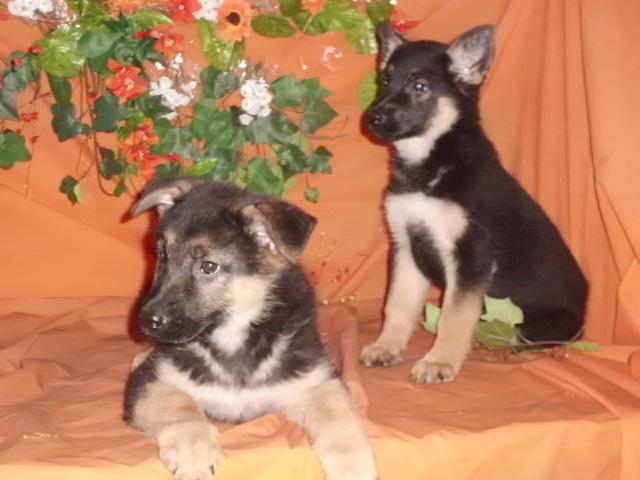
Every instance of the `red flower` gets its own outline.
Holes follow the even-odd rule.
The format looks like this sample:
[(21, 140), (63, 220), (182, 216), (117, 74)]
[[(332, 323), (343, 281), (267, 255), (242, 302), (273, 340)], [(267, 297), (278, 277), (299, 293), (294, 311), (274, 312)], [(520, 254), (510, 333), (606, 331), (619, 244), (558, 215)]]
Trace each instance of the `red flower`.
[(38, 141), (39, 137), (40, 136), (34, 136), (30, 137), (30, 142), (31, 144), (35, 144)]
[(22, 57), (16, 57), (12, 59), (12, 63), (15, 71), (16, 70), (22, 68), (24, 64), (24, 58)]
[(157, 50), (168, 58), (173, 58), (175, 55), (183, 50), (182, 42), (184, 38), (182, 34), (168, 33), (171, 27), (167, 24), (164, 24), (152, 30), (135, 32), (136, 39), (141, 40), (145, 38), (156, 38), (157, 40), (155, 46)]
[(138, 144), (144, 144), (148, 146), (158, 143), (160, 139), (157, 134), (153, 131), (154, 125), (151, 119), (147, 119), (138, 129), (133, 132), (125, 139), (124, 144), (132, 146)]
[(389, 22), (393, 29), (398, 32), (401, 33), (405, 32), (413, 28), (422, 22), (422, 20), (418, 21), (414, 20), (403, 20), (392, 20)]
[(195, 13), (202, 9), (202, 6), (198, 0), (169, 0), (168, 5), (170, 16), (175, 21), (187, 22), (187, 23), (196, 21)]
[(140, 69), (130, 65), (123, 65), (112, 59), (108, 59), (108, 69), (116, 74), (107, 79), (105, 83), (108, 89), (119, 98), (127, 100), (134, 99), (138, 97), (147, 90), (147, 84), (145, 80), (139, 76)]
[(22, 121), (26, 123), (29, 123), (33, 121), (38, 120), (39, 114), (39, 112), (33, 112), (29, 113), (22, 113), (21, 116)]
[(44, 51), (45, 50), (41, 47), (37, 45), (32, 45), (28, 50), (29, 53), (33, 55), (38, 55)]

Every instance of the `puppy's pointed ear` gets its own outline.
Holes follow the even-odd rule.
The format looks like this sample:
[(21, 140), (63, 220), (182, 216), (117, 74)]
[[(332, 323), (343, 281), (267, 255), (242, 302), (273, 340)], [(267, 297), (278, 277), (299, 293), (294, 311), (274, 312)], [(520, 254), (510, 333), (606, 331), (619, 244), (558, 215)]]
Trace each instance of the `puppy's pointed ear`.
[(383, 70), (386, 66), (391, 56), (397, 48), (407, 42), (405, 38), (394, 30), (388, 21), (383, 21), (378, 28), (377, 33), (380, 46), (380, 56), (379, 69)]
[(199, 178), (179, 178), (175, 179), (160, 180), (153, 183), (145, 190), (141, 198), (132, 208), (130, 212), (130, 216), (135, 216), (152, 208), (155, 208), (161, 216), (197, 184), (205, 183), (206, 180)]
[(292, 264), (297, 262), (317, 222), (315, 218), (289, 203), (275, 199), (269, 199), (264, 201), (245, 206), (240, 210), (245, 230), (261, 248), (271, 254), (279, 256)]
[(448, 48), (447, 53), (451, 61), (449, 69), (455, 76), (456, 81), (470, 85), (480, 85), (484, 79), (492, 63), (495, 53), (495, 27), (491, 25), (480, 25), (466, 32), (452, 42)]

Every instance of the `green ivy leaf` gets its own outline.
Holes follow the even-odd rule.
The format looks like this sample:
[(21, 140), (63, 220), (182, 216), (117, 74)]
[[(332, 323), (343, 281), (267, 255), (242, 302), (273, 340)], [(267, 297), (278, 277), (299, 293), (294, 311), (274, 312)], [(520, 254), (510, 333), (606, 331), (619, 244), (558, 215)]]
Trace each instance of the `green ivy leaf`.
[(68, 0), (69, 6), (78, 12), (80, 17), (77, 23), (84, 31), (103, 31), (105, 27), (105, 22), (110, 19), (109, 10), (100, 0)]
[(66, 194), (69, 199), (73, 204), (82, 202), (83, 194), (81, 186), (78, 180), (71, 176), (67, 176), (62, 179), (60, 186), (60, 191)]
[(94, 127), (96, 131), (109, 132), (113, 132), (117, 130), (119, 121), (129, 118), (132, 114), (128, 109), (119, 105), (118, 98), (112, 95), (102, 95), (95, 103), (94, 110), (96, 114)]
[(260, 35), (268, 37), (290, 37), (297, 31), (289, 22), (286, 18), (280, 15), (270, 14), (268, 15), (259, 15), (253, 18), (251, 24), (253, 30)]
[(481, 344), (488, 349), (494, 351), (510, 350), (512, 341), (515, 337), (515, 329), (511, 324), (498, 320), (493, 320), (489, 321), (482, 321), (477, 324), (474, 333), (474, 338)]
[(293, 75), (288, 75), (279, 78), (270, 84), (271, 89), (274, 93), (273, 103), (278, 106), (283, 108), (290, 107), (294, 107), (298, 106), (302, 97), (306, 95), (307, 91), (307, 87), (304, 82), (297, 81)]
[(366, 13), (376, 29), (379, 24), (389, 19), (393, 11), (393, 4), (388, 0), (371, 0), (366, 3)]
[(138, 104), (144, 113), (146, 117), (150, 118), (154, 120), (158, 120), (170, 113), (174, 111), (162, 103), (162, 97), (159, 95), (149, 95), (147, 92), (137, 100)]
[(199, 161), (184, 171), (184, 175), (189, 176), (203, 176), (211, 172), (215, 167), (218, 163), (218, 159), (206, 159)]
[(241, 128), (237, 126), (232, 113), (228, 111), (221, 111), (209, 100), (203, 100), (196, 105), (195, 110), (195, 117), (191, 125), (191, 131), (195, 137), (205, 141), (207, 146), (214, 145), (234, 150), (240, 150), (245, 140), (244, 134)]
[(314, 187), (305, 190), (304, 194), (306, 199), (307, 200), (313, 203), (318, 203), (320, 195), (320, 193), (318, 189)]
[(328, 90), (321, 86), (320, 82), (318, 78), (311, 78), (299, 81), (304, 86), (305, 90), (304, 98), (309, 101), (323, 99), (331, 95), (331, 91)]
[(122, 179), (116, 186), (113, 192), (116, 197), (119, 197), (128, 191), (128, 189), (124, 181)]
[(17, 97), (15, 92), (5, 89), (0, 88), (0, 119), (19, 120), (18, 111)]
[(155, 45), (157, 41), (155, 38), (147, 37), (138, 42), (135, 48), (133, 55), (136, 60), (141, 63), (145, 61), (158, 62), (164, 62), (164, 57), (155, 49)]
[(343, 28), (346, 33), (347, 41), (356, 52), (365, 55), (375, 54), (378, 50), (378, 46), (376, 38), (374, 25), (370, 19), (357, 12), (357, 17), (355, 14), (341, 19), (343, 24)]
[(52, 92), (57, 103), (70, 103), (72, 94), (72, 90), (70, 82), (66, 79), (49, 74), (47, 76), (51, 91)]
[(60, 77), (76, 77), (80, 75), (86, 58), (78, 51), (77, 43), (83, 33), (82, 29), (75, 27), (61, 27), (51, 33), (44, 39), (36, 43), (43, 48), (43, 52), (37, 56), (37, 61), (40, 67), (48, 73)]
[(182, 168), (179, 162), (169, 162), (169, 163), (157, 165), (156, 170), (157, 174), (160, 179), (167, 178), (174, 178), (180, 176), (182, 173)]
[(596, 352), (602, 350), (602, 348), (600, 344), (594, 342), (579, 340), (581, 341), (575, 341), (569, 344), (569, 347), (576, 350), (588, 352)]
[(0, 167), (4, 169), (9, 169), (13, 167), (16, 162), (27, 161), (31, 159), (31, 154), (25, 144), (25, 139), (23, 136), (11, 131), (6, 131), (0, 134)]
[(373, 104), (377, 97), (378, 93), (378, 87), (377, 72), (369, 72), (363, 79), (360, 84), (359, 91), (359, 104), (362, 110), (366, 110)]
[(109, 51), (102, 55), (92, 58), (87, 59), (87, 64), (93, 71), (98, 73), (106, 77), (107, 77), (113, 74), (108, 68), (108, 60), (110, 59), (113, 52)]
[(134, 23), (137, 28), (135, 30), (150, 29), (155, 28), (163, 24), (172, 24), (173, 22), (168, 16), (158, 11), (148, 8), (137, 10), (128, 17), (130, 21)]
[(75, 106), (70, 103), (64, 104), (56, 103), (50, 108), (53, 114), (52, 125), (53, 129), (57, 136), (59, 141), (63, 142), (72, 138), (82, 133), (82, 124), (77, 118), (77, 114)]
[(253, 143), (278, 144), (285, 144), (289, 143), (291, 136), (298, 131), (298, 127), (290, 121), (286, 115), (279, 111), (273, 110), (269, 116), (262, 118), (257, 118), (250, 124), (244, 128), (245, 133), (248, 140)]
[(119, 32), (87, 32), (78, 40), (78, 51), (87, 58), (96, 58), (110, 51), (117, 42), (123, 38), (123, 34)]
[(40, 69), (33, 55), (23, 52), (18, 51), (10, 53), (9, 61), (19, 58), (23, 60), (23, 65), (19, 68), (13, 67), (6, 72), (3, 79), (4, 81), (4, 88), (16, 91), (24, 91), (30, 83), (38, 81), (40, 77)]
[(276, 168), (268, 159), (261, 157), (255, 157), (248, 162), (247, 167), (247, 174), (246, 178), (247, 188), (253, 191), (281, 197), (283, 193), (283, 180)]
[(244, 56), (245, 48), (245, 44), (244, 40), (240, 42), (227, 41), (216, 38), (215, 33), (215, 26), (210, 22), (201, 18), (198, 22), (199, 37), (203, 48), (203, 52), (212, 66), (221, 70), (230, 70), (234, 68)]
[(286, 179), (305, 170), (305, 154), (300, 148), (292, 144), (286, 145), (278, 145), (274, 146), (274, 152), (280, 164), (284, 178)]
[(425, 310), (425, 321), (421, 324), (427, 331), (433, 334), (437, 334), (438, 326), (438, 322), (441, 314), (441, 310), (439, 307), (427, 302)]
[(100, 173), (107, 179), (110, 179), (115, 176), (119, 176), (123, 174), (125, 170), (124, 164), (120, 161), (116, 159), (115, 154), (113, 150), (107, 148), (101, 147), (100, 149), (101, 161), (99, 164)]
[(304, 113), (300, 127), (303, 130), (310, 133), (315, 133), (320, 128), (327, 124), (334, 118), (337, 116), (337, 112), (330, 107), (324, 100), (320, 99), (309, 100), (304, 101)]
[(510, 298), (498, 299), (490, 297), (485, 295), (484, 299), (485, 309), (485, 313), (481, 315), (480, 319), (488, 321), (496, 320), (512, 326), (523, 323), (524, 317), (522, 310), (512, 302)]
[(314, 173), (323, 173), (327, 174), (333, 172), (330, 163), (333, 156), (331, 152), (323, 146), (319, 146), (315, 151), (306, 161), (306, 165), (309, 170)]
[(156, 126), (155, 131), (160, 136), (160, 141), (152, 147), (152, 153), (163, 155), (161, 154), (177, 153), (186, 158), (193, 158), (197, 152), (192, 142), (193, 136), (188, 127), (170, 127), (166, 128)]
[(287, 17), (291, 17), (298, 14), (304, 12), (301, 0), (280, 0), (280, 11), (283, 15)]
[(210, 66), (201, 71), (200, 76), (202, 84), (202, 94), (203, 98), (211, 98), (216, 99), (221, 98), (230, 92), (238, 88), (239, 82), (238, 77), (231, 71), (222, 71)]

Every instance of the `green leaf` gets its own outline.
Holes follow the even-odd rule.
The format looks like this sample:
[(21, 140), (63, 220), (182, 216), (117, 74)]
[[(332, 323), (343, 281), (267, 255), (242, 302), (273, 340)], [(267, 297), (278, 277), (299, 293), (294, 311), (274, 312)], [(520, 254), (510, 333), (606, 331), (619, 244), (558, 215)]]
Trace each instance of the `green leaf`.
[(367, 110), (373, 103), (377, 97), (378, 93), (378, 87), (377, 72), (369, 72), (363, 79), (360, 84), (359, 91), (359, 104), (362, 110)]
[(576, 350), (588, 352), (596, 352), (602, 350), (602, 348), (600, 344), (594, 342), (579, 340), (581, 341), (575, 341), (569, 344), (569, 347)]
[(110, 20), (109, 9), (99, 0), (68, 0), (69, 5), (81, 15), (77, 23), (81, 27), (83, 31), (104, 31), (106, 22)]
[(260, 35), (268, 37), (289, 37), (295, 34), (296, 30), (285, 17), (279, 15), (272, 14), (268, 15), (259, 15), (253, 18), (251, 24), (253, 30)]
[(280, 0), (280, 11), (284, 16), (288, 17), (292, 17), (304, 11), (303, 9), (301, 0)]
[(312, 78), (306, 79), (300, 81), (304, 87), (306, 91), (304, 95), (305, 99), (310, 101), (312, 100), (323, 99), (331, 95), (331, 91), (328, 90), (321, 86), (320, 82), (318, 78)]
[(295, 79), (294, 75), (289, 75), (278, 78), (269, 86), (274, 93), (273, 103), (280, 107), (295, 107), (299, 105), (300, 101), (307, 93), (307, 86), (306, 84)]
[(330, 107), (323, 99), (314, 99), (312, 100), (305, 100), (304, 105), (304, 113), (300, 127), (303, 130), (310, 133), (315, 133), (320, 128), (324, 126), (337, 116), (337, 112)]
[(218, 159), (205, 159), (198, 162), (184, 171), (184, 175), (189, 176), (203, 176), (211, 172), (218, 163)]
[(78, 40), (78, 51), (87, 58), (96, 58), (110, 51), (113, 46), (123, 37), (123, 34), (119, 32), (87, 32)]
[(246, 180), (248, 189), (258, 192), (281, 197), (283, 193), (283, 180), (276, 168), (268, 159), (261, 157), (255, 157), (248, 162), (247, 167), (247, 175)]
[(483, 321), (479, 322), (476, 327), (474, 333), (474, 338), (485, 347), (493, 351), (510, 350), (512, 341), (515, 337), (515, 328), (510, 324), (497, 320), (493, 320), (487, 322)]
[(212, 66), (221, 70), (231, 70), (237, 65), (244, 56), (245, 48), (245, 40), (238, 42), (221, 40), (215, 37), (215, 26), (210, 22), (201, 18), (198, 22), (199, 37), (202, 45), (203, 51)]
[(93, 71), (98, 73), (105, 77), (111, 76), (112, 72), (108, 68), (108, 60), (110, 59), (113, 52), (109, 51), (104, 54), (94, 58), (87, 59), (87, 64)]
[(136, 101), (144, 113), (146, 117), (157, 120), (174, 111), (162, 103), (162, 97), (159, 95), (150, 95), (146, 93)]
[(318, 189), (314, 187), (305, 190), (304, 194), (306, 199), (307, 200), (313, 203), (317, 203), (319, 200), (320, 193)]
[(366, 5), (366, 12), (369, 18), (373, 24), (375, 28), (381, 23), (390, 18), (394, 8), (392, 3), (388, 0), (370, 0)]
[(94, 110), (96, 114), (94, 127), (96, 131), (109, 132), (117, 131), (119, 121), (129, 118), (132, 113), (127, 109), (119, 105), (119, 102), (117, 97), (110, 95), (102, 95), (95, 103)]
[(141, 63), (145, 61), (160, 62), (164, 62), (165, 58), (156, 50), (155, 45), (157, 41), (155, 38), (147, 37), (138, 42), (134, 51), (134, 57), (137, 61)]
[(488, 321), (496, 320), (512, 326), (523, 323), (524, 317), (522, 310), (512, 302), (510, 298), (498, 299), (484, 295), (485, 313), (481, 315), (480, 319)]
[(31, 154), (25, 144), (25, 139), (23, 136), (11, 131), (6, 131), (0, 134), (0, 167), (4, 169), (9, 169), (13, 167), (16, 162), (27, 161), (31, 159)]
[(120, 181), (115, 188), (113, 192), (116, 197), (120, 197), (120, 196), (128, 191), (128, 189), (124, 181)]
[(293, 134), (290, 138), (288, 143), (296, 146), (306, 153), (311, 153), (312, 151), (311, 147), (308, 141), (303, 133), (299, 130)]
[(107, 148), (101, 147), (100, 150), (100, 154), (102, 159), (99, 165), (100, 172), (105, 179), (110, 179), (115, 176), (119, 176), (125, 171), (125, 167), (123, 163), (115, 158), (115, 153), (111, 150)]
[(314, 173), (323, 173), (327, 174), (333, 172), (330, 163), (333, 156), (331, 152), (323, 146), (319, 146), (315, 151), (306, 161), (306, 165), (309, 170)]
[(437, 334), (439, 318), (441, 314), (441, 310), (439, 307), (427, 302), (425, 310), (425, 321), (421, 324), (427, 331), (433, 334)]
[(269, 116), (262, 118), (257, 118), (250, 124), (244, 128), (245, 133), (248, 140), (253, 143), (278, 144), (288, 144), (292, 135), (298, 131), (298, 127), (289, 120), (281, 111), (273, 110)]
[(71, 176), (67, 176), (62, 179), (60, 186), (60, 191), (66, 194), (69, 199), (73, 204), (82, 202), (83, 194), (81, 186), (78, 180)]
[(227, 148), (233, 150), (239, 150), (244, 143), (245, 137), (242, 129), (238, 127), (231, 112), (227, 111), (221, 111), (215, 106), (211, 100), (203, 100), (195, 106), (195, 117), (191, 125), (191, 131), (196, 138), (205, 140), (207, 146), (214, 145)]
[(118, 130), (118, 140), (123, 141), (132, 133), (140, 127), (144, 122), (146, 118), (143, 112), (139, 110), (135, 110), (131, 116), (127, 120), (124, 126), (120, 127)]
[(340, 19), (343, 26), (343, 30), (346, 32), (347, 40), (353, 49), (360, 54), (368, 55), (377, 53), (378, 49), (374, 25), (370, 19), (356, 11), (354, 14), (346, 15)]
[(172, 24), (173, 22), (169, 17), (159, 11), (148, 8), (137, 10), (130, 15), (128, 19), (136, 24), (136, 30), (143, 29), (150, 29), (155, 28), (163, 24)]
[(230, 92), (238, 88), (239, 82), (238, 77), (231, 71), (222, 71), (210, 66), (201, 71), (200, 76), (202, 84), (202, 94), (203, 98), (211, 98), (216, 99), (221, 98)]
[(24, 64), (19, 68), (13, 66), (4, 74), (4, 88), (16, 91), (24, 91), (30, 83), (37, 81), (40, 77), (40, 69), (33, 55), (24, 52), (17, 51), (10, 53), (9, 60), (12, 61), (15, 59), (22, 59)]
[(37, 61), (40, 67), (48, 73), (60, 77), (76, 77), (80, 75), (86, 58), (78, 51), (77, 43), (84, 31), (76, 27), (61, 27), (51, 33), (44, 39), (36, 43), (43, 48), (43, 52), (37, 56)]
[(280, 164), (284, 178), (286, 179), (296, 174), (304, 171), (305, 167), (305, 154), (300, 148), (292, 144), (287, 145), (278, 145), (274, 146), (274, 152)]
[(5, 89), (0, 88), (0, 119), (19, 120), (18, 111), (17, 97), (15, 92)]
[(47, 74), (48, 79), (51, 91), (52, 92), (57, 103), (68, 103), (71, 101), (72, 91), (71, 85), (69, 81), (63, 78), (59, 77), (49, 74)]
[(60, 142), (63, 142), (76, 136), (82, 133), (82, 124), (77, 118), (77, 114), (75, 106), (69, 103), (65, 104), (56, 103), (50, 107), (53, 114), (52, 126)]
[(195, 147), (192, 142), (193, 136), (189, 129), (186, 127), (172, 127), (164, 128), (156, 126), (155, 130), (158, 134), (160, 138), (160, 142), (156, 144), (152, 147), (152, 152), (156, 154), (161, 154), (177, 153), (186, 158), (193, 158), (196, 152)]
[(157, 165), (156, 170), (157, 174), (160, 179), (165, 178), (173, 178), (181, 175), (182, 171), (181, 163), (177, 162), (169, 162), (169, 163)]

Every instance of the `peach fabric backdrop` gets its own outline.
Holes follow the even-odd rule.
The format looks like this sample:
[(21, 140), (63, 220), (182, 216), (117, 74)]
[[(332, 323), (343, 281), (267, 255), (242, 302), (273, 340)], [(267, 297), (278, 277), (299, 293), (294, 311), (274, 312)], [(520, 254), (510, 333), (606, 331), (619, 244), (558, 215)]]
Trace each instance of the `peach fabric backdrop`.
[[(482, 93), (483, 122), (507, 166), (553, 218), (592, 283), (587, 322), (587, 337), (600, 343), (640, 344), (640, 130), (636, 116), (640, 108), (640, 3), (636, 0), (400, 0), (398, 17), (424, 21), (407, 36), (448, 41), (464, 30), (484, 22), (498, 25), (496, 61)], [(625, 363), (633, 348), (611, 346), (598, 356), (575, 354), (562, 367), (549, 359), (526, 366), (476, 364), (453, 386), (428, 391), (404, 381), (408, 364), (392, 370), (359, 372), (353, 362), (357, 349), (353, 331), (336, 344), (348, 343), (342, 360), (356, 387), (367, 391), (371, 427), (385, 478), (426, 478), (420, 452), (431, 451), (430, 472), (457, 478), (554, 478), (554, 474), (584, 472), (574, 478), (640, 478), (640, 461), (632, 451), (640, 438), (637, 382), (630, 378)], [(105, 198), (93, 173), (85, 181), (85, 202), (73, 208), (57, 190), (61, 177), (86, 167), (86, 159), (78, 166), (78, 142), (58, 143), (49, 131), (49, 100), (40, 103), (40, 135), (33, 161), (0, 173), (0, 319), (7, 327), (0, 346), (0, 398), (5, 387), (6, 405), (16, 404), (11, 388), (27, 403), (0, 413), (6, 415), (0, 424), (21, 431), (14, 418), (46, 422), (46, 403), (34, 418), (27, 402), (41, 394), (49, 378), (57, 378), (61, 372), (24, 360), (61, 357), (55, 343), (103, 345), (76, 325), (69, 336), (39, 340), (42, 354), (25, 355), (24, 338), (33, 338), (45, 323), (55, 332), (60, 318), (76, 311), (59, 325), (91, 324), (93, 333), (123, 333), (129, 299), (104, 304), (92, 297), (135, 297), (143, 287), (148, 266), (143, 243), (151, 225), (149, 215), (121, 223), (133, 198)], [(357, 91), (361, 78), (374, 68), (374, 59), (354, 54), (337, 33), (295, 42), (251, 37), (249, 55), (304, 77), (318, 76), (335, 95), (329, 99), (341, 116), (319, 134), (336, 138), (319, 140), (334, 152), (333, 175), (312, 178), (322, 193), (319, 205), (306, 204), (298, 187), (289, 197), (321, 220), (305, 255), (305, 265), (319, 277), (318, 295), (321, 300), (350, 302), (358, 308), (364, 339), (373, 337), (386, 284), (388, 242), (379, 205), (388, 176), (387, 150), (362, 136)], [(0, 449), (9, 444), (0, 461), (7, 466), (3, 478), (111, 478), (129, 464), (131, 479), (155, 478), (162, 470), (148, 446), (148, 461), (122, 447), (113, 453), (108, 439), (103, 447), (112, 457), (94, 449), (96, 459), (86, 471), (82, 456), (66, 457), (54, 446), (29, 468), (31, 439), (4, 444), (0, 432)], [(0, 23), (0, 54), (28, 47), (39, 35), (35, 29), (13, 20)], [(227, 444), (250, 446), (282, 424), (268, 416), (243, 432), (236, 444), (232, 433), (225, 437)], [(305, 471), (320, 472), (306, 450), (295, 449), (295, 462), (260, 478), (281, 478)], [(116, 421), (121, 382), (128, 360), (117, 355), (109, 390), (110, 426)], [(284, 428), (275, 434), (274, 450), (251, 450), (245, 461), (259, 465), (279, 448), (283, 438), (298, 446), (299, 435)], [(73, 426), (72, 396), (53, 397), (51, 405), (62, 413), (50, 421)], [(518, 462), (552, 465), (547, 473), (516, 476)], [(118, 423), (113, 443), (119, 434), (145, 445), (145, 441)], [(75, 371), (60, 359), (65, 375), (88, 375), (90, 363)], [(230, 464), (228, 478), (243, 478), (241, 463)], [(391, 465), (406, 458), (406, 476), (397, 476)], [(570, 439), (571, 446), (564, 461), (554, 449)], [(325, 309), (323, 323), (329, 332), (345, 332), (331, 323)], [(586, 461), (573, 461), (579, 453), (597, 445)], [(513, 459), (496, 454), (505, 445), (513, 446)], [(62, 471), (44, 464), (62, 455)], [(458, 424), (451, 419), (459, 411), (473, 412)], [(122, 336), (120, 346), (132, 355), (135, 347)], [(478, 396), (491, 387), (502, 400)], [(454, 436), (460, 450), (446, 450)], [(490, 379), (512, 378), (510, 386)], [(496, 460), (508, 470), (491, 469)], [(59, 303), (31, 298), (61, 298)], [(199, 55), (196, 41), (188, 53)], [(518, 404), (524, 390), (529, 399)], [(521, 418), (519, 406), (530, 412)], [(182, 29), (193, 37), (192, 27)]]

